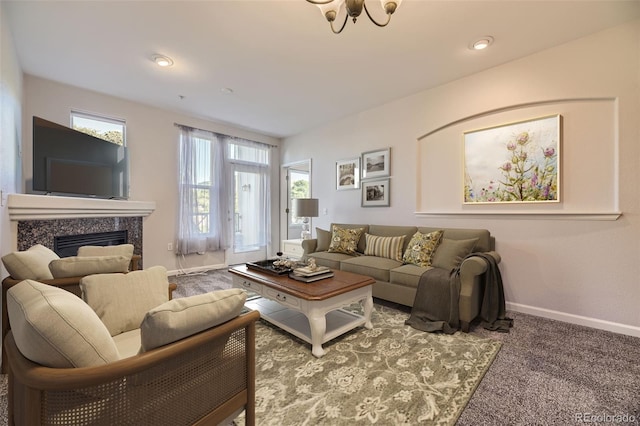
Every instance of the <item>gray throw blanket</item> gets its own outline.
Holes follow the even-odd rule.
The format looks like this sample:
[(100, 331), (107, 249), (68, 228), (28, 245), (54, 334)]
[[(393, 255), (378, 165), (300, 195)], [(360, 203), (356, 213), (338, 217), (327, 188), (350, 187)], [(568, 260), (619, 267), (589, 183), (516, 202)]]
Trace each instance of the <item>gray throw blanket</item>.
[[(434, 268), (427, 271), (421, 276), (410, 317), (405, 323), (419, 330), (430, 332), (441, 331), (447, 334), (452, 334), (459, 329), (459, 313), (460, 273), (459, 268), (449, 271), (438, 268)], [(492, 256), (484, 253), (473, 253), (468, 256), (477, 256), (482, 258), (487, 262), (488, 268), (483, 276), (484, 295), (481, 308), (480, 316), (486, 329), (504, 332), (508, 332), (513, 323), (512, 319), (506, 317), (503, 285), (501, 275), (496, 261)]]
[(416, 329), (428, 332), (442, 331), (447, 334), (454, 334), (459, 329), (459, 306), (460, 282), (458, 270), (449, 271), (439, 268), (432, 268), (423, 273), (420, 279), (410, 318), (404, 323)]

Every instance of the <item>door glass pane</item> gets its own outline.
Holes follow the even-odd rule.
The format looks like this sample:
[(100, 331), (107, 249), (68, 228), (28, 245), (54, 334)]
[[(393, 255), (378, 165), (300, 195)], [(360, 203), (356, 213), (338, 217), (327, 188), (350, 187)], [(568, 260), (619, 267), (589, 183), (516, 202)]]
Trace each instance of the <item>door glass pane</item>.
[(234, 251), (235, 253), (259, 250), (266, 245), (264, 213), (263, 192), (260, 184), (261, 180), (261, 176), (257, 173), (238, 171), (234, 172), (235, 187), (234, 204)]
[[(309, 198), (309, 173), (305, 171), (290, 170), (289, 179), (290, 184), (289, 189), (290, 199), (303, 198)], [(291, 207), (291, 215), (289, 215), (290, 221), (290, 226), (300, 226), (302, 222), (302, 218), (297, 217), (295, 209)]]

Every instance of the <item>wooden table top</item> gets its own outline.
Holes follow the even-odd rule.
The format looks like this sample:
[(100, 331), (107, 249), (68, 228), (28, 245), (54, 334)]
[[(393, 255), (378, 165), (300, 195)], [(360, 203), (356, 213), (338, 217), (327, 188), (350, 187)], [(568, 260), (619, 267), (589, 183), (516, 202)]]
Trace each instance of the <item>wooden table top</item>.
[(324, 300), (356, 289), (374, 284), (375, 280), (368, 276), (337, 270), (332, 270), (335, 276), (309, 283), (301, 282), (290, 278), (286, 275), (275, 275), (248, 268), (244, 264), (231, 267), (229, 271), (234, 274), (248, 279), (277, 290), (297, 297), (306, 300)]

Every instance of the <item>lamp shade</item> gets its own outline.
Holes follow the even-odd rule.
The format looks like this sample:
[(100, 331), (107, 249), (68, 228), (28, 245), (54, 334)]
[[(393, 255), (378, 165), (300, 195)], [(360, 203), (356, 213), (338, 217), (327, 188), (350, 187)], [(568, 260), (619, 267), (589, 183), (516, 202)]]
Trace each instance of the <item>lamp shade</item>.
[(299, 217), (318, 217), (318, 199), (310, 198), (297, 198), (292, 200), (292, 206), (296, 216)]

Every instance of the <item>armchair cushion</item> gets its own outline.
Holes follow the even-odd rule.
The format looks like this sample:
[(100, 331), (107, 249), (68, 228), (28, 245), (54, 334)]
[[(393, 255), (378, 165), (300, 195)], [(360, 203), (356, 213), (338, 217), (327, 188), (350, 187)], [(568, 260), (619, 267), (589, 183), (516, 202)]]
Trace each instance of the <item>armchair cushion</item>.
[(37, 244), (24, 251), (10, 253), (2, 257), (2, 261), (4, 265), (11, 277), (17, 280), (24, 280), (26, 279), (39, 280), (53, 279), (54, 278), (49, 268), (49, 262), (60, 258), (57, 254), (43, 245)]
[(54, 260), (49, 263), (49, 268), (54, 278), (61, 278), (76, 277), (94, 274), (128, 272), (131, 258), (123, 255), (99, 255), (97, 256), (86, 256), (82, 257), (78, 256), (68, 257)]
[(77, 256), (81, 257), (90, 256), (109, 256), (120, 255), (128, 257), (129, 261), (132, 258), (134, 250), (133, 244), (119, 244), (121, 245), (101, 246), (82, 246), (78, 248)]
[(75, 295), (60, 288), (29, 280), (24, 280), (7, 291), (7, 307), (16, 346), (24, 356), (32, 361), (45, 366), (56, 368), (87, 367), (103, 365), (120, 359), (118, 351), (107, 329), (90, 307)]
[(161, 266), (155, 266), (145, 270), (133, 271), (126, 274), (99, 274), (83, 277), (80, 281), (80, 286), (82, 293), (82, 297), (104, 323), (112, 336), (138, 328), (148, 311), (168, 301), (168, 294), (167, 289), (169, 285), (165, 268)]
[(152, 309), (146, 314), (140, 327), (141, 335), (141, 351), (147, 351), (179, 340), (230, 320), (239, 315), (246, 300), (246, 293), (240, 289), (226, 289), (183, 298), (174, 299)]

